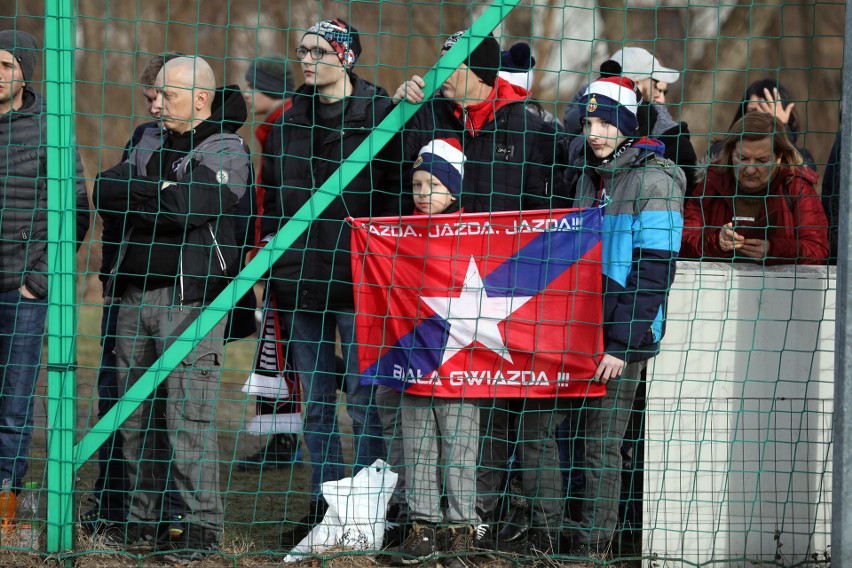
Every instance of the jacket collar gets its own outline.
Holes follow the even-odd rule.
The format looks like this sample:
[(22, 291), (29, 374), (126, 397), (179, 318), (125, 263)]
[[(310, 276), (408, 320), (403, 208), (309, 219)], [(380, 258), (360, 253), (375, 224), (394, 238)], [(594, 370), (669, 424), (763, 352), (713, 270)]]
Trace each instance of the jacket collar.
[[(380, 89), (362, 79), (354, 73), (350, 73), (353, 89), (352, 93), (345, 98), (345, 106), (343, 115), (344, 125), (354, 122), (362, 121), (368, 119), (368, 108), (372, 103), (373, 97), (380, 95)], [(293, 97), (292, 107), (285, 113), (285, 120), (294, 124), (311, 125), (313, 121), (313, 106), (315, 102), (315, 95), (312, 87), (303, 84), (297, 90)]]
[(469, 131), (472, 136), (476, 136), (487, 125), (494, 122), (497, 111), (510, 104), (526, 101), (528, 94), (526, 90), (516, 86), (497, 76), (494, 88), (486, 100), (467, 107), (454, 103), (454, 115), (464, 123), (465, 129)]

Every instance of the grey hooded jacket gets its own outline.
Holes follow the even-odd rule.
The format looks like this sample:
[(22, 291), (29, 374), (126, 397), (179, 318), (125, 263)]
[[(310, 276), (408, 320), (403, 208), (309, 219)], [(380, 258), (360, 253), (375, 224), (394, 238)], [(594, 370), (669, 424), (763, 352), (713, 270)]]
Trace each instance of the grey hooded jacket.
[[(0, 115), (0, 150), (3, 154), (0, 164), (0, 197), (2, 204), (0, 211), (0, 256), (3, 260), (0, 267), (0, 291), (16, 290), (24, 286), (39, 299), (47, 296), (47, 274), (50, 269), (47, 258), (47, 143), (45, 101), (39, 93), (27, 86), (23, 92), (23, 103), (20, 109)], [(85, 237), (90, 221), (90, 213), (81, 158), (76, 153), (76, 235), (78, 247)]]

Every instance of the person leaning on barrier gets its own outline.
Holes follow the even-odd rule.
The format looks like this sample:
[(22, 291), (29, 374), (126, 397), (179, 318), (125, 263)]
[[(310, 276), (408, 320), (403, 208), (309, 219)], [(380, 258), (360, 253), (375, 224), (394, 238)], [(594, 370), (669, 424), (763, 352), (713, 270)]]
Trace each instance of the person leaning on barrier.
[(718, 160), (708, 168), (706, 177), (700, 186), (699, 199), (689, 200), (685, 208), (683, 257), (707, 260), (737, 260), (771, 264), (824, 264), (829, 256), (828, 223), (815, 187), (818, 177), (812, 169), (804, 165), (802, 157), (791, 143), (783, 127), (767, 113), (753, 112), (745, 115), (733, 125), (731, 132), (723, 141)]
[[(45, 100), (32, 86), (34, 72), (41, 53), (36, 39), (26, 32), (3, 29), (0, 33), (0, 152), (4, 158), (0, 162), (0, 256), (3, 266), (0, 276), (0, 481), (9, 481), (14, 492), (21, 490), (27, 470), (34, 415), (35, 388), (38, 377), (47, 309), (48, 275), (47, 240), (47, 155), (48, 138)], [(90, 214), (82, 164), (78, 153), (76, 159), (76, 236), (78, 249), (90, 225)]]
[[(289, 341), (288, 348), (301, 382), (304, 405), (304, 437), (312, 467), (308, 513), (295, 525), (282, 527), (280, 546), (290, 549), (300, 542), (323, 517), (327, 506), (321, 495), (321, 484), (345, 477), (345, 463), (337, 423), (336, 333), (339, 332), (343, 358), (346, 364), (345, 386), (347, 410), (353, 421), (355, 471), (387, 456), (373, 388), (360, 384), (350, 252), (350, 230), (345, 217), (399, 215), (399, 179), (379, 168), (375, 159), (355, 177), (272, 266), (269, 285), (277, 305), (282, 312)], [(303, 34), (296, 52), (305, 81), (293, 95), (293, 103), (269, 134), (269, 154), (263, 157), (261, 175), (266, 190), (262, 226), (264, 236), (274, 234), (316, 194), (388, 113), (391, 103), (385, 90), (362, 79), (352, 70), (362, 50), (358, 30), (340, 18), (317, 22)]]
[(589, 159), (577, 189), (578, 207), (604, 206), (605, 219), (602, 240), (604, 255), (604, 311), (603, 315), (604, 351), (593, 379), (607, 384), (606, 396), (586, 399), (585, 451), (586, 483), (580, 524), (573, 531), (572, 556), (587, 557), (609, 553), (618, 522), (621, 488), (622, 457), (620, 453), (642, 371), (656, 354), (665, 331), (665, 302), (675, 275), (676, 260), (681, 243), (683, 195), (687, 184), (683, 171), (663, 155), (663, 146), (658, 141), (636, 135), (642, 131), (636, 115), (640, 99), (632, 81), (624, 77), (608, 77), (593, 82), (579, 101), (585, 108), (583, 123)]
[[(115, 348), (119, 372), (119, 394), (124, 395), (239, 271), (242, 247), (235, 237), (234, 216), (238, 201), (251, 186), (251, 167), (248, 147), (235, 131), (246, 121), (247, 111), (238, 86), (216, 88), (214, 72), (202, 58), (181, 57), (167, 62), (156, 78), (157, 94), (153, 109), (161, 113), (165, 134), (150, 129), (132, 150), (128, 160), (100, 174), (94, 190), (101, 215), (121, 215), (125, 220), (122, 242), (110, 277), (115, 278), (114, 293), (121, 296)], [(206, 335), (126, 421), (122, 431), (131, 495), (128, 525), (105, 530), (102, 544), (118, 548), (141, 546), (172, 549), (162, 558), (181, 565), (202, 558), (218, 549), (222, 535), (223, 507), (219, 488), (217, 431), (213, 420), (221, 370), (226, 321), (222, 320)], [(161, 518), (167, 477), (163, 472), (168, 470), (186, 508), (184, 535), (178, 540), (161, 546)]]
[[(537, 114), (527, 111), (528, 92), (498, 76), (502, 58), (499, 43), (490, 33), (442, 85), (440, 91), (423, 105), (405, 126), (399, 142), (405, 164), (413, 163), (420, 149), (435, 137), (460, 138), (467, 159), (460, 203), (465, 212), (511, 211), (570, 207), (572, 202), (554, 162), (561, 139), (559, 134)], [(507, 470), (510, 444), (517, 440), (517, 456), (526, 464), (520, 468), (526, 497), (533, 506), (532, 530), (519, 532), (506, 548), (514, 552), (531, 545), (543, 552), (557, 550), (559, 545), (558, 529), (562, 524), (564, 499), (559, 460), (555, 442), (555, 430), (566, 414), (567, 399), (495, 399), (482, 400), (480, 465), (477, 471), (477, 514), (481, 523), (468, 541), (476, 548), (493, 548), (502, 544), (495, 541), (494, 528)], [(417, 103), (429, 98), (433, 93), (423, 93), (424, 80), (414, 75), (397, 89), (393, 99)], [(442, 52), (450, 50), (464, 32), (456, 32), (444, 42)], [(403, 547), (413, 546), (419, 536), (416, 531), (411, 533)], [(417, 457), (405, 455), (406, 463)], [(455, 538), (453, 542), (464, 545), (465, 541)]]

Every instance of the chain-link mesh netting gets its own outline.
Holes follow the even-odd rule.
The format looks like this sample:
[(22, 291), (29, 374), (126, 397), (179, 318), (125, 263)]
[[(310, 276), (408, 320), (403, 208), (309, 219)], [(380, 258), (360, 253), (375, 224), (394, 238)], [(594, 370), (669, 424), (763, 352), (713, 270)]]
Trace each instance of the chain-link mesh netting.
[[(837, 224), (840, 73), (845, 11), (842, 3), (536, 2), (455, 3), (451, 2), (77, 2), (41, 5), (22, 1), (0, 4), (0, 133), (2, 196), (0, 355), (0, 564), (36, 565), (48, 554), (89, 555), (100, 564), (260, 565), (268, 561), (326, 562), (457, 566), (620, 561), (646, 565), (829, 564)], [(76, 293), (61, 280), (70, 273), (76, 231)]]

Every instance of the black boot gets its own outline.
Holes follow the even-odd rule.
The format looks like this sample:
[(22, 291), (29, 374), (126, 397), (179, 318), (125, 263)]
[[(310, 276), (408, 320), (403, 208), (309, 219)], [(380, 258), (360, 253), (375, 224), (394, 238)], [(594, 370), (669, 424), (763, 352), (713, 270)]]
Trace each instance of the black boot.
[(503, 523), (498, 533), (498, 543), (503, 542), (509, 543), (523, 540), (529, 528), (530, 521), (527, 509), (518, 507), (512, 510), (512, 513), (505, 523)]
[(309, 505), (309, 513), (295, 523), (290, 523), (291, 528), (282, 528), (279, 541), (282, 549), (289, 551), (302, 541), (322, 520), (328, 507), (324, 500), (312, 500)]
[(256, 471), (262, 468), (278, 468), (291, 465), (300, 459), (299, 439), (296, 434), (285, 433), (270, 436), (268, 443), (256, 453), (239, 459), (235, 461), (235, 468), (239, 471)]

